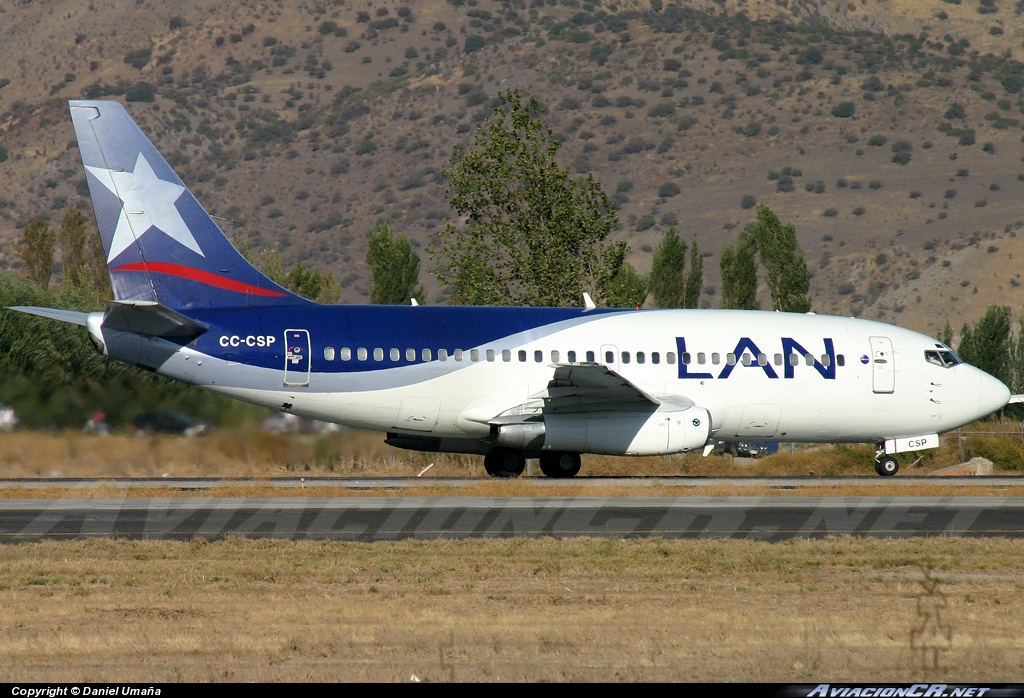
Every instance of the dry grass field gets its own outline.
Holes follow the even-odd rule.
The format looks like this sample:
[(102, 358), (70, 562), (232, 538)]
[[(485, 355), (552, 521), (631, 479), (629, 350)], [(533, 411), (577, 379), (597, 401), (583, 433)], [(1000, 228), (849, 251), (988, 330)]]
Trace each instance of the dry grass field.
[[(371, 544), (299, 543), (237, 540), (215, 543), (93, 541), (0, 547), (0, 681), (410, 681), (753, 681), (1014, 682), (1024, 678), (1019, 620), (1024, 610), (1024, 542), (1001, 540), (825, 540), (773, 544), (749, 542), (549, 540), (404, 542)], [(922, 584), (929, 564), (936, 583)]]

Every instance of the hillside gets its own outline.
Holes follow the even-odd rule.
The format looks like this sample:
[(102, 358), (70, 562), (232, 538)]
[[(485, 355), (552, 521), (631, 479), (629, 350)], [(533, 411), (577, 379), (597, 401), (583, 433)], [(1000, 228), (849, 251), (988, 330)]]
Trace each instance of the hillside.
[[(426, 267), (429, 238), (449, 216), (441, 172), (454, 147), (466, 147), (500, 91), (513, 88), (546, 104), (549, 122), (565, 143), (559, 159), (575, 173), (592, 172), (619, 204), (618, 238), (629, 240), (638, 269), (650, 269), (650, 251), (671, 224), (705, 250), (706, 304), (716, 306), (718, 253), (752, 217), (751, 200), (765, 201), (796, 228), (813, 270), (814, 310), (879, 318), (928, 331), (978, 318), (987, 303), (1024, 305), (1015, 258), (1024, 254), (1017, 232), (1024, 220), (1017, 203), (1024, 185), (1021, 159), (1024, 7), (997, 0), (903, 0), (839, 2), (617, 2), (478, 0), (420, 3), (347, 1), (282, 2), (194, 0), (176, 3), (53, 0), (0, 5), (0, 160), (0, 265), (16, 266), (9, 244), (29, 220), (42, 213), (56, 220), (70, 204), (90, 210), (65, 100), (97, 96), (121, 99), (228, 234), (256, 249), (278, 245), (287, 264), (302, 261), (330, 270), (342, 282), (342, 302), (366, 301), (365, 233), (383, 219), (420, 245)], [(424, 273), (432, 302), (441, 301), (440, 291)]]

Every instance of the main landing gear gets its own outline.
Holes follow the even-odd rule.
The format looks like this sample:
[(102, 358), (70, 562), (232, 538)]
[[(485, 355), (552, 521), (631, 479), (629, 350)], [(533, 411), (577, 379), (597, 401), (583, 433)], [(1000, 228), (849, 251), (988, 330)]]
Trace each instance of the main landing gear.
[(581, 466), (581, 458), (579, 454), (563, 452), (545, 452), (540, 457), (539, 462), (541, 470), (547, 477), (556, 478), (569, 478), (573, 477), (579, 473)]
[(520, 476), (525, 468), (525, 459), (522, 453), (517, 450), (498, 447), (491, 450), (484, 457), (484, 464), (486, 472), (493, 477), (512, 478)]
[[(486, 472), (493, 477), (512, 478), (520, 476), (525, 468), (525, 457), (520, 450), (501, 447), (495, 447), (484, 456), (484, 464)], [(581, 466), (581, 457), (578, 453), (558, 452), (544, 452), (539, 459), (541, 471), (548, 477), (555, 478), (571, 478), (579, 473)]]
[(897, 460), (894, 456), (885, 453), (883, 444), (876, 447), (876, 455), (874, 464), (876, 473), (880, 476), (886, 477), (895, 475), (899, 469), (899, 464)]

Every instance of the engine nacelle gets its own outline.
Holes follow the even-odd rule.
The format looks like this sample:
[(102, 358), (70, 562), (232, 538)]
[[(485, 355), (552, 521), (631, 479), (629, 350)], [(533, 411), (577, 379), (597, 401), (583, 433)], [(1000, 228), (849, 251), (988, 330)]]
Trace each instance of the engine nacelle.
[(614, 455), (666, 455), (702, 449), (710, 435), (711, 419), (707, 409), (694, 406), (687, 409), (649, 413), (631, 413), (615, 412), (576, 414), (545, 414), (542, 422), (502, 425), (497, 428), (496, 444), (503, 446), (579, 453), (590, 453)]

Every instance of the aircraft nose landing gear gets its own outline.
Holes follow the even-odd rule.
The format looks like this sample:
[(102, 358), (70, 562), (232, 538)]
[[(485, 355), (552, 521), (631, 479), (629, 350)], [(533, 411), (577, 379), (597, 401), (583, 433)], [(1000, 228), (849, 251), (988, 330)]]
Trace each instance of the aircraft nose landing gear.
[(899, 469), (899, 464), (897, 460), (894, 456), (885, 453), (884, 444), (876, 447), (876, 454), (874, 464), (876, 473), (880, 476), (886, 477), (895, 475)]

